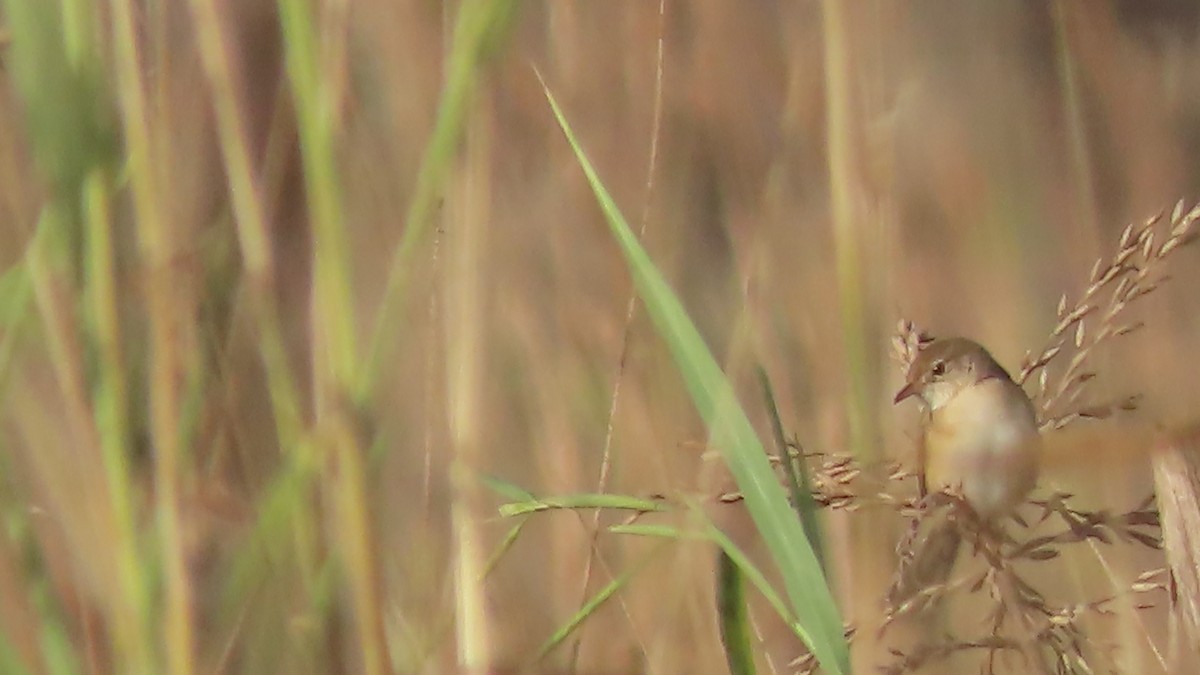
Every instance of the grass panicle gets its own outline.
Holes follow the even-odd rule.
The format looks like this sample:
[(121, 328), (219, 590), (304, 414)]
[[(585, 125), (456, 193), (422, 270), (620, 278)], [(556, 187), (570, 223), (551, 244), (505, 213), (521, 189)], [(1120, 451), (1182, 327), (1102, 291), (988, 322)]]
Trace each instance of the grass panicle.
[[(1110, 403), (1087, 405), (1080, 403), (1088, 385), (1098, 373), (1087, 368), (1088, 358), (1101, 346), (1113, 339), (1134, 333), (1144, 325), (1140, 322), (1123, 320), (1129, 308), (1140, 299), (1152, 293), (1169, 279), (1164, 267), (1172, 255), (1196, 239), (1195, 223), (1200, 217), (1200, 204), (1186, 211), (1182, 199), (1169, 214), (1159, 213), (1137, 226), (1129, 224), (1120, 235), (1116, 251), (1108, 260), (1096, 259), (1084, 290), (1077, 302), (1069, 303), (1066, 295), (1061, 296), (1056, 311), (1056, 323), (1045, 345), (1039, 351), (1026, 353), (1015, 379), (1021, 385), (1036, 375), (1035, 391), (1031, 395), (1038, 409), (1042, 429), (1059, 429), (1078, 418), (1104, 418), (1119, 410), (1136, 409), (1137, 397), (1132, 396)], [(1060, 372), (1051, 372), (1052, 368), (1070, 356)]]

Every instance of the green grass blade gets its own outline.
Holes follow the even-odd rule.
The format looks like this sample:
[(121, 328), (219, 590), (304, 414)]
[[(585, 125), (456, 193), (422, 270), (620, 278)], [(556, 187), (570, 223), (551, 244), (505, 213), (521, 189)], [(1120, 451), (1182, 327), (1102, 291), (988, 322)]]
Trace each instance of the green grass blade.
[[(436, 626), (432, 632), (433, 636), (421, 650), (421, 655), (417, 661), (418, 667), (404, 670), (404, 672), (423, 672), (428, 671), (428, 662), (435, 658), (435, 653), (445, 645), (454, 628), (454, 618), (451, 613), (437, 621)], [(478, 581), (482, 584), (492, 573), (518, 540), (525, 526), (532, 522), (528, 517), (520, 520), (508, 531), (503, 539), (487, 558)], [(485, 482), (495, 481), (499, 485), (508, 485), (497, 479), (486, 477)], [(514, 486), (508, 486), (513, 489), (520, 490)]]
[(0, 326), (3, 330), (0, 339), (0, 393), (5, 391), (13, 360), (15, 350), (20, 339), (27, 331), (31, 314), (32, 286), (26, 263), (22, 259), (0, 275)]
[(806, 644), (810, 643), (811, 637), (803, 626), (797, 622), (795, 615), (775, 590), (766, 577), (742, 550), (714, 524), (709, 523), (709, 538), (722, 549), (725, 556), (740, 569), (742, 578), (754, 585), (777, 613)]
[(317, 388), (336, 386), (344, 390), (351, 384), (358, 361), (353, 312), (353, 284), (343, 205), (343, 198), (337, 151), (338, 129), (334, 125), (335, 89), (329, 84), (320, 53), (319, 29), (311, 4), (302, 0), (277, 0), (283, 40), (285, 62), (294, 100), (314, 252), (313, 283), (325, 335), (321, 345), (316, 346), (319, 379)]
[(613, 525), (607, 530), (615, 534), (652, 537), (675, 540), (707, 540), (721, 548), (723, 555), (737, 567), (742, 580), (750, 582), (768, 602), (778, 615), (801, 640), (807, 643), (810, 639), (803, 627), (798, 624), (794, 615), (784, 600), (775, 590), (761, 571), (739, 547), (710, 521), (706, 532), (691, 532), (668, 525), (634, 523)]
[(633, 523), (625, 523), (608, 526), (607, 531), (616, 534), (620, 534), (681, 540), (696, 539), (704, 539), (701, 535), (690, 534), (674, 526), (657, 524)]
[(576, 613), (544, 642), (539, 651), (537, 659), (539, 661), (561, 644), (595, 611), (625, 586), (662, 549), (662, 545), (657, 545), (645, 554), (633, 565), (607, 584), (587, 601)]
[(508, 531), (503, 539), (488, 558), (483, 566), (482, 576), (479, 580), (481, 583), (486, 580), (499, 564), (508, 552), (513, 547), (529, 520), (524, 519), (519, 521)]
[(756, 672), (751, 645), (749, 618), (744, 591), (743, 581), (740, 569), (725, 552), (720, 551), (718, 563), (718, 618), (721, 637), (731, 675), (752, 675)]
[(630, 510), (640, 512), (659, 512), (669, 510), (669, 506), (663, 502), (616, 494), (578, 494), (544, 498), (505, 504), (499, 507), (500, 514), (506, 517), (521, 515), (534, 512), (556, 509), (591, 509), (595, 508), (623, 510)]
[(806, 535), (814, 550), (823, 570), (826, 570), (823, 540), (817, 515), (817, 505), (812, 496), (812, 487), (805, 461), (802, 456), (793, 459), (789, 450), (770, 381), (764, 369), (760, 366), (757, 370), (764, 396), (764, 400), (771, 422), (772, 433), (777, 452), (783, 465), (788, 482), (788, 488), (792, 504), (798, 515)]
[(479, 478), (489, 489), (501, 496), (512, 501), (532, 501), (536, 500), (535, 495), (518, 486), (493, 475), (483, 474)]
[(29, 675), (31, 671), (26, 666), (20, 655), (19, 651), (11, 642), (6, 634), (0, 631), (0, 672), (9, 673), (13, 675)]
[(408, 278), (417, 246), (423, 241), (436, 212), (445, 179), (462, 137), (480, 66), (508, 33), (517, 9), (516, 0), (472, 0), (461, 4), (456, 20), (443, 88), (433, 131), (422, 158), (413, 197), (405, 217), (405, 228), (390, 264), (382, 302), (372, 332), (366, 360), (356, 392), (357, 400), (366, 400), (374, 388), (379, 374), (387, 371), (383, 366), (385, 351), (395, 340), (400, 306), (404, 301)]
[(612, 232), (624, 254), (639, 293), (657, 329), (669, 347), (692, 398), (709, 431), (713, 445), (719, 449), (744, 496), (749, 511), (783, 577), (790, 602), (807, 637), (805, 641), (827, 673), (849, 672), (849, 654), (840, 616), (818, 560), (777, 479), (747, 417), (738, 404), (732, 388), (679, 301), (636, 238), (576, 139), (552, 94), (546, 89), (545, 94), (605, 215)]
[(24, 119), (38, 166), (60, 197), (74, 208), (85, 176), (92, 167), (113, 157), (116, 144), (112, 114), (96, 54), (86, 37), (92, 21), (88, 16), (65, 16), (65, 12), (80, 7), (64, 7), (63, 3), (38, 0), (4, 0), (6, 30), (13, 38), (5, 61), (27, 113)]

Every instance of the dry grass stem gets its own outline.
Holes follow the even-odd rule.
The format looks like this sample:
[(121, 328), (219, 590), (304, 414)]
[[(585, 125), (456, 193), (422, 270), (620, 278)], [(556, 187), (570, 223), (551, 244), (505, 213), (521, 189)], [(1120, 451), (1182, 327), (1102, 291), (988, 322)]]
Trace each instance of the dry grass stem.
[(1185, 651), (1195, 652), (1200, 646), (1200, 427), (1193, 426), (1165, 436), (1158, 446), (1152, 458), (1155, 485), (1162, 522), (1162, 535), (1169, 572), (1172, 608), (1181, 621), (1186, 639)]

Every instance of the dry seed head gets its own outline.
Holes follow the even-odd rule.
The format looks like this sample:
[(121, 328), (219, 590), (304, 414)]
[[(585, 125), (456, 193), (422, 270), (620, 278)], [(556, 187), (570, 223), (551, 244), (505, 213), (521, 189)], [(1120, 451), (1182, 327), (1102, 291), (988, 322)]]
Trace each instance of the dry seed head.
[(1124, 229), (1119, 239), (1119, 248), (1126, 248), (1130, 242), (1133, 232), (1133, 224), (1129, 223)]
[(932, 336), (918, 328), (912, 321), (902, 319), (898, 322), (896, 335), (892, 338), (893, 350), (893, 357), (901, 367), (902, 372), (907, 373), (912, 363), (921, 349), (933, 340)]
[[(1041, 370), (1035, 402), (1041, 413), (1043, 427), (1060, 427), (1081, 416), (1075, 408), (1082, 394), (1080, 387), (1085, 381), (1074, 381), (1073, 376), (1097, 347), (1111, 338), (1129, 334), (1141, 325), (1135, 322), (1117, 326), (1117, 318), (1135, 300), (1155, 291), (1167, 277), (1158, 271), (1166, 255), (1187, 243), (1192, 235), (1191, 228), (1200, 215), (1200, 204), (1185, 215), (1177, 204), (1164, 242), (1155, 249), (1156, 242), (1163, 239), (1157, 230), (1164, 218), (1161, 213), (1147, 220), (1140, 226), (1128, 225), (1121, 233), (1117, 249), (1109, 263), (1097, 259), (1089, 274), (1090, 283), (1083, 296), (1073, 307), (1069, 307), (1064, 296), (1060, 299), (1056, 313), (1058, 321), (1051, 335), (1050, 346), (1039, 359), (1022, 367), (1017, 381), (1022, 384), (1036, 371)], [(1054, 358), (1066, 344), (1070, 344), (1074, 354), (1068, 366), (1056, 376), (1058, 387), (1043, 385)], [(1101, 308), (1105, 309), (1093, 327), (1084, 327), (1083, 318)], [(1106, 303), (1096, 297), (1106, 288), (1112, 288)]]
[(1143, 258), (1150, 259), (1154, 241), (1154, 232), (1149, 230), (1145, 234), (1144, 241), (1142, 242), (1141, 253)]
[(1185, 201), (1181, 198), (1175, 205), (1172, 210), (1171, 217), (1171, 223), (1178, 223), (1182, 214), (1183, 209)]

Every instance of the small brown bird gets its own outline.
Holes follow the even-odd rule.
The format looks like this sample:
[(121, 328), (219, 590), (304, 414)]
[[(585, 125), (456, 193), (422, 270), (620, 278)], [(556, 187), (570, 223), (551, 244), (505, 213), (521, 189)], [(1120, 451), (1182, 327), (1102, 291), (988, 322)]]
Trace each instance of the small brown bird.
[(939, 489), (950, 488), (959, 492), (982, 520), (987, 521), (1002, 517), (1019, 505), (1033, 488), (1037, 478), (1040, 440), (1035, 412), (1031, 401), (1021, 388), (981, 345), (964, 338), (936, 339), (921, 350), (911, 365), (904, 386), (895, 396), (895, 404), (915, 395), (924, 401), (919, 454), (922, 496), (928, 488)]
[[(964, 338), (944, 338), (928, 343), (911, 363), (904, 387), (895, 395), (895, 404), (916, 395), (925, 403), (918, 449), (920, 490), (922, 499), (930, 488), (940, 490), (947, 488), (961, 495), (976, 514), (982, 527), (988, 530), (1023, 501), (1036, 482), (1041, 444), (1034, 408), (1028, 396), (982, 346)], [(934, 588), (948, 579), (957, 558), (961, 540), (960, 527), (936, 510), (919, 519), (887, 599), (890, 608), (902, 607), (924, 589)]]

